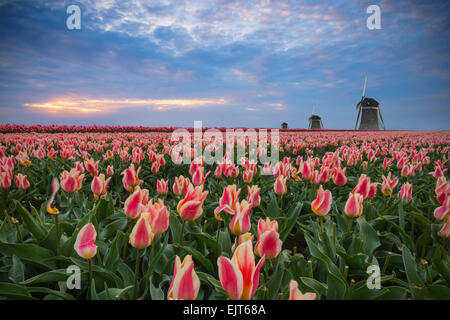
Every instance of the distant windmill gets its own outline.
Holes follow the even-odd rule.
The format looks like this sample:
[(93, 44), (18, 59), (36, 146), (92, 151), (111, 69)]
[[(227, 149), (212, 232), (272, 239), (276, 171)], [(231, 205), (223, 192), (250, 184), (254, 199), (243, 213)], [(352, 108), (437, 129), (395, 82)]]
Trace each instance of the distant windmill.
[(285, 122), (284, 121), (281, 125), (281, 128), (284, 129), (288, 129), (288, 124)]
[(309, 129), (323, 129), (323, 124), (320, 116), (314, 114), (314, 107), (313, 107), (311, 116), (309, 119)]
[(379, 114), (381, 122), (382, 129), (385, 130), (385, 127), (379, 104), (375, 99), (365, 97), (365, 92), (367, 81), (367, 73), (365, 77), (362, 95), (362, 99), (358, 103), (356, 106), (356, 110), (358, 110), (358, 115), (357, 120), (355, 126), (355, 130), (357, 129), (358, 123), (361, 117), (361, 121), (359, 126), (359, 130), (380, 130), (379, 126), (379, 122), (378, 115)]

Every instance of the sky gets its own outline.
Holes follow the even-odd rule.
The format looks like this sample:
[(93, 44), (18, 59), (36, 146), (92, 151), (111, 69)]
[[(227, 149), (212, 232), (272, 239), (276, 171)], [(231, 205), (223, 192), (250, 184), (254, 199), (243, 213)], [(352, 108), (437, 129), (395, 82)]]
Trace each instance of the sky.
[[(366, 95), (379, 101), (386, 128), (402, 130), (450, 130), (450, 1), (381, 0), (360, 1), (280, 0), (172, 0), (131, 1), (109, 0), (58, 1), (18, 1), (0, 0), (0, 123), (27, 124), (174, 126), (193, 127), (195, 119), (202, 121), (204, 127), (280, 127), (281, 122), (287, 122), (290, 128), (307, 128), (311, 111), (321, 116), (325, 129), (353, 129), (357, 118), (356, 105), (361, 98), (365, 72), (368, 76)], [(381, 12), (381, 29), (369, 30), (366, 25), (368, 5), (379, 5)], [(71, 4), (80, 7), (81, 29), (68, 30), (66, 22), (70, 15), (66, 11)]]

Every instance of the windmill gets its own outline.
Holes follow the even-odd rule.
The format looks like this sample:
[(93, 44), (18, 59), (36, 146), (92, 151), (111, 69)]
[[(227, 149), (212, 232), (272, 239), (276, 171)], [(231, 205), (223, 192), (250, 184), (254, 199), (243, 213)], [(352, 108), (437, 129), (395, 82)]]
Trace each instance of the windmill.
[(362, 95), (362, 99), (358, 103), (356, 106), (356, 110), (358, 110), (358, 114), (357, 119), (355, 126), (355, 130), (357, 129), (358, 123), (361, 117), (361, 121), (359, 126), (359, 130), (380, 130), (379, 124), (378, 113), (381, 121), (381, 126), (384, 131), (385, 127), (379, 104), (375, 99), (365, 97), (365, 92), (367, 81), (367, 73), (365, 77)]
[(320, 116), (314, 114), (314, 107), (313, 107), (311, 116), (309, 119), (309, 125), (308, 129), (323, 129), (323, 124)]

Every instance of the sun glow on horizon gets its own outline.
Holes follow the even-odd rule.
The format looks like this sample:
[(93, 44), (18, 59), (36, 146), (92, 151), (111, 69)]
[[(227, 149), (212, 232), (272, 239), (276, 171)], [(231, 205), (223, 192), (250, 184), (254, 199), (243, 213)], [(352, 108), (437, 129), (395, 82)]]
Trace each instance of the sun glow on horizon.
[(114, 112), (120, 109), (133, 108), (147, 108), (156, 111), (165, 111), (175, 109), (190, 109), (212, 107), (222, 105), (228, 102), (226, 98), (204, 99), (200, 98), (186, 99), (96, 99), (74, 98), (62, 98), (38, 103), (27, 103), (23, 106), (31, 108), (43, 113), (67, 115), (69, 113), (81, 113), (86, 115), (102, 113), (109, 113)]

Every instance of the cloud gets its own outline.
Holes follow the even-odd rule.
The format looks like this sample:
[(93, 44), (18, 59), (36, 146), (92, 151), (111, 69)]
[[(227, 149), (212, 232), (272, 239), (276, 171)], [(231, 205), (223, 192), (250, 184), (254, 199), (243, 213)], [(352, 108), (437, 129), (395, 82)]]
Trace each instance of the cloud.
[(72, 98), (61, 98), (38, 103), (25, 103), (24, 106), (38, 112), (46, 113), (56, 115), (67, 116), (71, 114), (77, 114), (81, 113), (86, 115), (111, 113), (122, 109), (133, 108), (146, 108), (157, 111), (164, 111), (176, 109), (188, 109), (207, 108), (214, 107), (225, 104), (227, 100), (223, 98), (211, 99), (94, 99)]

